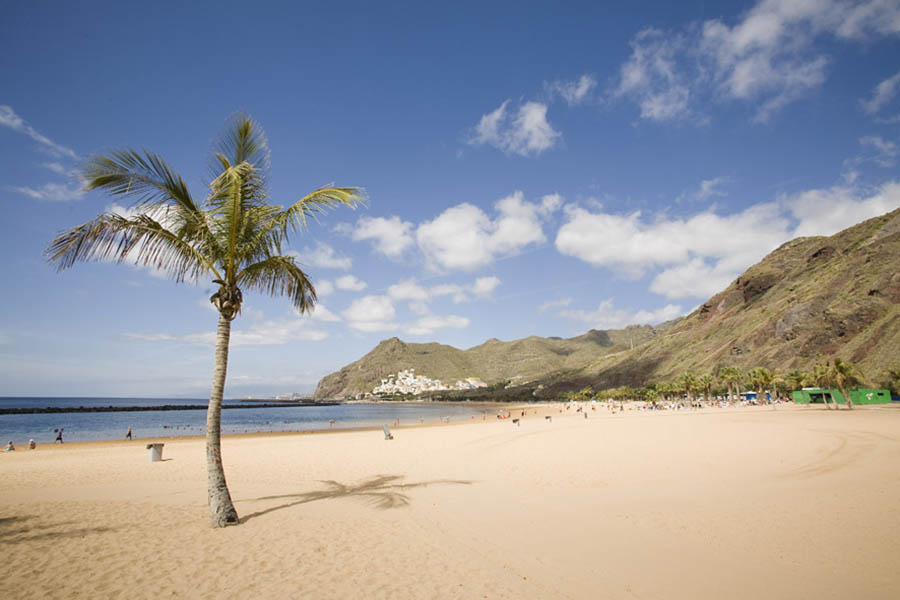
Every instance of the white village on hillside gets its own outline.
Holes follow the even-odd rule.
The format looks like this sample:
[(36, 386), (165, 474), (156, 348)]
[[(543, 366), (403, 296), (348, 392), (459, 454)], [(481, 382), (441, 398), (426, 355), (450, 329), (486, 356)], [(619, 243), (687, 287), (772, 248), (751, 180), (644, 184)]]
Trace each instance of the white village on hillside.
[(399, 393), (417, 395), (426, 392), (453, 390), (464, 390), (484, 387), (488, 385), (477, 378), (467, 378), (463, 380), (459, 380), (453, 385), (446, 385), (438, 379), (434, 379), (421, 375), (415, 375), (415, 368), (398, 371), (395, 381), (393, 373), (381, 380), (381, 384), (373, 388), (373, 394), (377, 395), (384, 394), (395, 394)]

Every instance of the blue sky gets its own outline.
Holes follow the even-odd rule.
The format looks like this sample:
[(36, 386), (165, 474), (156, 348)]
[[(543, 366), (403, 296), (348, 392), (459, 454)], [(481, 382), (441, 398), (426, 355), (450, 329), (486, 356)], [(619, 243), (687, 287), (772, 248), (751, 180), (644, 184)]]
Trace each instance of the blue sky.
[(826, 235), (899, 206), (900, 3), (889, 0), (783, 0), (776, 2), (465, 3), (437, 7), (427, 3), (191, 3), (114, 4), (6, 3), (0, 30), (0, 140), (3, 261), (0, 322), (0, 395), (206, 396), (212, 372), (212, 341), (217, 316), (208, 303), (212, 283), (175, 284), (146, 269), (114, 264), (83, 264), (58, 275), (41, 254), (55, 234), (110, 210), (128, 210), (108, 196), (80, 191), (76, 170), (86, 157), (121, 147), (151, 150), (163, 156), (202, 198), (206, 162), (212, 141), (235, 110), (247, 112), (265, 128), (271, 148), (271, 201), (285, 205), (324, 183), (363, 186), (371, 199), (367, 208), (335, 211), (292, 240), (292, 250), (316, 282), (321, 304), (311, 316), (298, 316), (285, 299), (247, 295), (244, 313), (234, 322), (227, 396), (311, 391), (320, 377), (362, 356), (379, 341), (395, 335), (413, 342), (436, 341), (467, 349), (492, 337), (508, 340), (531, 335), (574, 337), (590, 329), (659, 322), (687, 313), (780, 244), (798, 235)]

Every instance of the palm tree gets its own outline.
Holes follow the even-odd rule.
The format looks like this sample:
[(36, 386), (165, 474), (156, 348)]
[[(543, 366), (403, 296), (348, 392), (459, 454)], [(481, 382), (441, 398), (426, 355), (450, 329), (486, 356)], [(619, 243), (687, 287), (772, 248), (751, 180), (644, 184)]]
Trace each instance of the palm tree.
[(708, 404), (712, 395), (712, 388), (715, 382), (715, 380), (713, 376), (709, 374), (703, 374), (698, 380), (698, 386), (704, 393), (705, 400)]
[(804, 386), (804, 382), (808, 377), (807, 373), (801, 370), (794, 370), (785, 375), (785, 382), (790, 392), (798, 390)]
[(809, 376), (811, 382), (819, 388), (823, 390), (823, 402), (827, 409), (837, 408), (836, 402), (833, 408), (830, 403), (831, 395), (830, 390), (833, 385), (833, 379), (831, 371), (827, 364), (816, 364)]
[(889, 368), (885, 374), (884, 387), (889, 390), (890, 393), (894, 395), (900, 395), (900, 366), (895, 368)]
[(757, 387), (757, 399), (759, 403), (765, 403), (765, 388), (771, 384), (773, 380), (773, 374), (767, 369), (763, 367), (758, 367), (751, 370), (748, 375), (751, 383)]
[(719, 369), (718, 378), (727, 384), (729, 392), (729, 401), (733, 402), (736, 390), (739, 397), (740, 390), (739, 386), (743, 378), (743, 375), (738, 367), (724, 366)]
[(306, 228), (308, 218), (315, 217), (338, 205), (354, 207), (365, 200), (361, 188), (323, 186), (286, 207), (268, 204), (266, 180), (269, 153), (264, 132), (255, 121), (240, 114), (227, 126), (216, 145), (211, 164), (212, 179), (205, 202), (196, 202), (182, 178), (154, 153), (120, 150), (90, 159), (83, 172), (87, 190), (102, 189), (113, 196), (136, 198), (132, 216), (107, 213), (57, 236), (46, 251), (48, 261), (62, 271), (81, 261), (130, 261), (162, 271), (177, 282), (210, 277), (219, 289), (209, 298), (219, 312), (213, 378), (207, 416), (206, 439), (209, 508), (213, 526), (222, 527), (239, 521), (227, 487), (220, 451), (220, 417), (227, 367), (231, 322), (240, 313), (244, 289), (289, 297), (294, 307), (302, 313), (312, 310), (316, 301), (316, 292), (309, 278), (292, 257), (281, 254), (290, 234)]
[(852, 410), (853, 406), (849, 392), (849, 387), (858, 385), (863, 382), (864, 377), (860, 370), (856, 365), (846, 362), (839, 358), (835, 358), (830, 368), (830, 373), (832, 381), (838, 388), (845, 399), (848, 409)]
[(692, 403), (693, 397), (693, 392), (697, 386), (697, 378), (693, 373), (686, 371), (679, 376), (678, 381), (680, 389), (684, 391), (687, 401)]

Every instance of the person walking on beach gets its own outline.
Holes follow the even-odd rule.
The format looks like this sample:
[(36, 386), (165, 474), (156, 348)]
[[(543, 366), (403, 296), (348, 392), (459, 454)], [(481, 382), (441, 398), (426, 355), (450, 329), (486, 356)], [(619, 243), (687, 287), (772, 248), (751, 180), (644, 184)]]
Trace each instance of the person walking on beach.
[(63, 428), (58, 429), (58, 433), (54, 443), (59, 442), (59, 443), (63, 443)]
[(125, 438), (128, 440), (132, 440), (132, 429), (129, 425)]

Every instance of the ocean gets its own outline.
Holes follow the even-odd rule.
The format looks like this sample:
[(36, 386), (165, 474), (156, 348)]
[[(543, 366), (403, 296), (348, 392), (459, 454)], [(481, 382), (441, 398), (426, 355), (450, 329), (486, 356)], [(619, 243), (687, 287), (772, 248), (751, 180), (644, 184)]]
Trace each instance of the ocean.
[[(394, 403), (361, 404), (353, 403), (328, 406), (282, 406), (270, 408), (223, 409), (221, 420), (222, 434), (261, 432), (301, 431), (377, 427), (399, 420), (400, 424), (437, 423), (442, 419), (453, 421), (480, 419), (486, 407), (466, 404)], [(38, 443), (53, 443), (58, 429), (62, 428), (64, 442), (115, 440), (123, 439), (130, 426), (135, 439), (161, 437), (200, 436), (205, 434), (206, 409), (166, 411), (88, 412), (0, 415), (0, 443), (11, 441), (18, 447), (33, 439)], [(0, 397), (0, 408), (93, 407), (119, 406), (206, 405), (207, 399), (131, 398), (106, 398)], [(247, 404), (234, 400), (226, 400), (225, 404)]]

